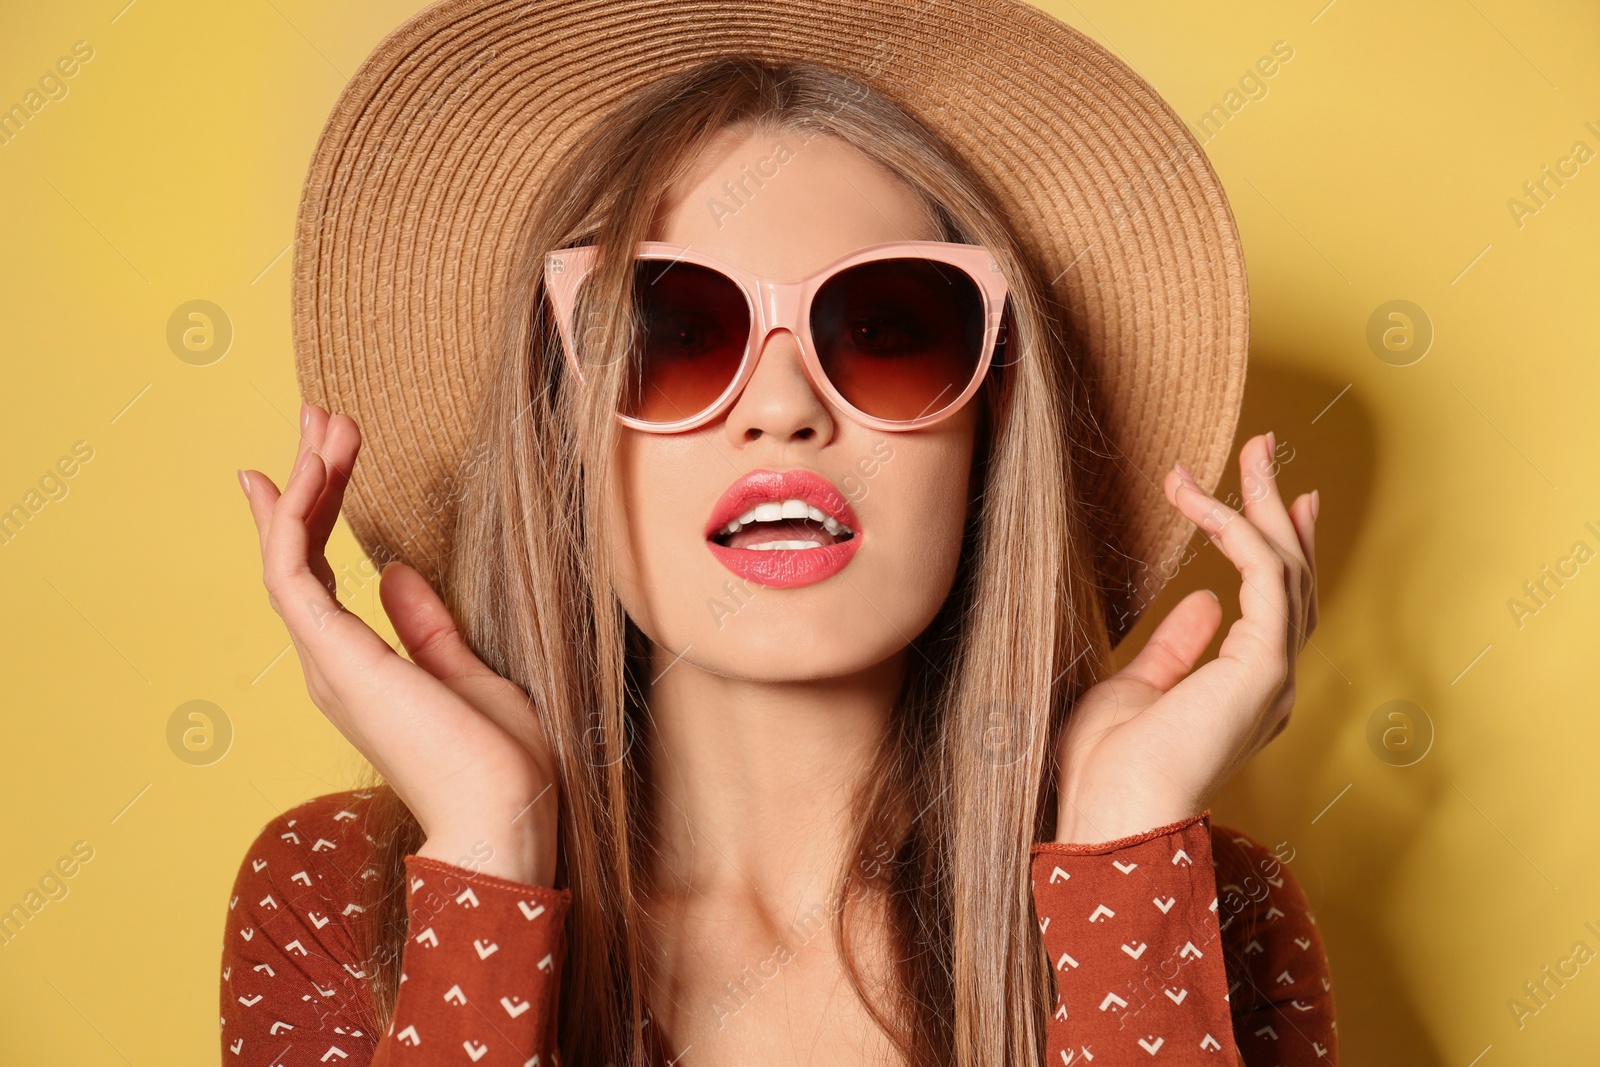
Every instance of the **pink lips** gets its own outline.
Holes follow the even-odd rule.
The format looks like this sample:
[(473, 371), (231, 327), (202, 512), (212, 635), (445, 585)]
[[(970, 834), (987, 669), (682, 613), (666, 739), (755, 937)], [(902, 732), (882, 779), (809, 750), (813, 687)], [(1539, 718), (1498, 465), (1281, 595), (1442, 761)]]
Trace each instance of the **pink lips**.
[[(705, 530), (706, 544), (718, 561), (739, 576), (768, 587), (789, 588), (817, 583), (841, 571), (850, 561), (861, 544), (861, 529), (851, 506), (831, 482), (812, 471), (800, 469), (782, 472), (754, 471), (736, 480), (716, 503)], [(731, 521), (758, 504), (797, 498), (831, 516), (855, 532), (851, 539), (820, 548), (759, 550), (734, 549), (714, 543), (713, 536)]]

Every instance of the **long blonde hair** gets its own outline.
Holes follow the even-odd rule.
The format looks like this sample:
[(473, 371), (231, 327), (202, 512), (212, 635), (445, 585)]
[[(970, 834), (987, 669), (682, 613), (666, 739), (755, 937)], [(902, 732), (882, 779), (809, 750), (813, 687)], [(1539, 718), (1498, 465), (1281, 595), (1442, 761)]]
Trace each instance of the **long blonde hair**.
[[(1075, 476), (1085, 459), (1084, 389), (1066, 352), (1066, 319), (993, 198), (956, 152), (905, 111), (861, 82), (816, 65), (726, 56), (651, 84), (578, 139), (539, 196), (506, 297), (505, 351), (480, 400), (475, 472), (464, 486), (444, 596), (475, 653), (530, 694), (560, 769), (562, 883), (572, 888), (558, 1036), (563, 1061), (575, 1065), (644, 1065), (644, 915), (639, 902), (654, 838), (646, 803), (650, 755), (643, 743), (648, 642), (618, 605), (601, 516), (618, 427), (612, 416), (629, 368), (632, 310), (628, 256), (601, 255), (578, 320), (614, 326), (585, 334), (586, 383), (576, 389), (548, 314), (541, 275), (547, 252), (580, 244), (627, 250), (646, 235), (661, 196), (715, 137), (735, 126), (797, 139), (831, 134), (886, 167), (926, 202), (945, 240), (987, 245), (1011, 283), (1005, 347), (980, 396), (984, 418), (974, 461), (975, 512), (968, 524), (956, 584), (933, 623), (915, 641), (889, 733), (855, 799), (854, 861), (837, 873), (835, 900), (876, 894), (895, 953), (895, 989), (868, 992), (850, 944), (851, 908), (834, 909), (831, 923), (858, 996), (910, 1064), (1015, 1065), (1039, 1063), (1054, 992), (1032, 905), (1028, 849), (1054, 832), (1054, 746), (1070, 703), (1103, 673), (1110, 640)], [(375, 843), (368, 918), (369, 984), (381, 1033), (392, 1014), (406, 929), (403, 858), (423, 840), (412, 814), (379, 781), (368, 829)]]

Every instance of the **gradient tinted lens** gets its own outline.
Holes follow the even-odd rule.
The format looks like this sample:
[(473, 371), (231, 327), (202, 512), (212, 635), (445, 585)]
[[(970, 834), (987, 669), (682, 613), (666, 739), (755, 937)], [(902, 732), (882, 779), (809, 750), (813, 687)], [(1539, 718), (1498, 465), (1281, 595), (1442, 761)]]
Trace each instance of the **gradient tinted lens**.
[(723, 273), (695, 264), (662, 259), (640, 259), (635, 262), (634, 290), (641, 333), (636, 342), (635, 372), (623, 401), (623, 413), (648, 423), (671, 424), (701, 413), (722, 395), (736, 375), (751, 333), (750, 310), (742, 289)]
[(825, 282), (812, 301), (810, 326), (822, 367), (839, 394), (864, 413), (888, 420), (909, 421), (933, 415), (955, 402), (972, 382), (983, 353), (984, 321), (983, 296), (976, 282), (964, 271), (951, 265), (921, 258), (875, 260), (848, 268)]

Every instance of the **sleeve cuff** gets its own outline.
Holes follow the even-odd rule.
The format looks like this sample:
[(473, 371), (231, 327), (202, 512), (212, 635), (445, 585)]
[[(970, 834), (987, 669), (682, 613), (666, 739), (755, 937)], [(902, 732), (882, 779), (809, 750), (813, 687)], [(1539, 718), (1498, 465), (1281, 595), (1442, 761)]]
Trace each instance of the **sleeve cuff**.
[(396, 1040), (386, 1064), (437, 1063), (440, 1048), (463, 1048), (479, 1067), (524, 1064), (552, 1054), (555, 1044), (555, 1019), (565, 953), (564, 923), (571, 901), (571, 890), (517, 882), (413, 854), (404, 857), (409, 925), (398, 998), (389, 1031)]
[[(422, 875), (433, 874), (434, 880), (446, 884), (460, 883), (469, 884), (475, 887), (536, 897), (549, 906), (560, 904), (564, 907), (570, 905), (572, 891), (568, 888), (557, 888), (516, 881), (475, 871), (432, 858), (410, 854), (403, 857), (407, 872)], [(413, 879), (408, 879), (408, 899), (412, 890)]]
[(1156, 838), (1182, 832), (1198, 823), (1203, 824), (1209, 830), (1211, 810), (1207, 809), (1200, 813), (1181, 820), (1118, 839), (1095, 843), (1040, 842), (1033, 845), (1031, 851), (1032, 856), (1047, 853), (1073, 855), (1099, 855), (1121, 850)]
[(1042, 843), (1034, 846), (1030, 870), (1041, 939), (1055, 975), (1057, 1002), (1051, 1016), (1048, 1047), (1061, 1055), (1088, 1050), (1106, 1063), (1142, 1063), (1161, 1052), (1160, 1064), (1236, 1063), (1224, 953), (1220, 944), (1208, 811), (1120, 839), (1092, 844)]

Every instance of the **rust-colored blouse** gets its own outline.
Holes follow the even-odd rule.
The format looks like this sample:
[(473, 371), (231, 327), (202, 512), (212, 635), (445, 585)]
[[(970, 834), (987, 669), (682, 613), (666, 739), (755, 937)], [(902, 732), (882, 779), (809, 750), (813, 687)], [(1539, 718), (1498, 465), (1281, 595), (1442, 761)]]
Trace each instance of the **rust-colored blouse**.
[[(527, 885), (416, 856), (407, 856), (409, 926), (395, 1015), (386, 1033), (377, 1035), (356, 933), (361, 881), (376, 875), (367, 865), (365, 815), (369, 793), (346, 791), (318, 797), (279, 816), (261, 831), (238, 872), (227, 914), (220, 989), (223, 1064), (250, 1067), (476, 1064), (482, 1067), (549, 1067), (560, 1063), (554, 1040), (570, 890)], [(1207, 813), (1135, 836), (1094, 846), (1037, 844), (1031, 856), (1035, 909), (1058, 989), (1047, 1037), (1050, 1067), (1090, 1063), (1286, 1067), (1336, 1063), (1336, 1032), (1331, 982), (1321, 940), (1302, 891), (1285, 864), (1252, 838), (1211, 824)], [(657, 1063), (670, 1062), (670, 1040), (651, 1027)]]

